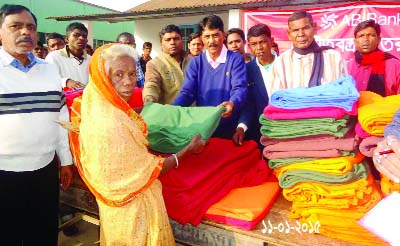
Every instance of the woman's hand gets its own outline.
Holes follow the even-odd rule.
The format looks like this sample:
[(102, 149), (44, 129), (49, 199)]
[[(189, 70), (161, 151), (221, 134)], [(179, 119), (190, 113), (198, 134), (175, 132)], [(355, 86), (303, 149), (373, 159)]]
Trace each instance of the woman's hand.
[[(390, 179), (397, 183), (400, 183), (400, 140), (393, 136), (389, 136), (382, 140), (378, 145), (374, 152), (373, 159), (374, 164), (378, 171)], [(386, 151), (389, 150), (393, 150), (393, 153), (385, 154), (379, 154), (379, 152)]]
[(192, 139), (191, 141), (185, 148), (174, 155), (172, 155), (164, 159), (164, 162), (162, 170), (160, 175), (164, 175), (167, 171), (174, 167), (177, 168), (179, 167), (179, 161), (183, 159), (186, 156), (192, 154), (197, 154), (201, 152), (203, 150), (207, 143), (206, 141), (202, 140), (200, 134), (196, 134)]
[(189, 154), (197, 154), (203, 151), (203, 150), (207, 143), (207, 141), (201, 140), (201, 136), (200, 134), (196, 134), (192, 139), (190, 143), (188, 144), (184, 150), (186, 152)]

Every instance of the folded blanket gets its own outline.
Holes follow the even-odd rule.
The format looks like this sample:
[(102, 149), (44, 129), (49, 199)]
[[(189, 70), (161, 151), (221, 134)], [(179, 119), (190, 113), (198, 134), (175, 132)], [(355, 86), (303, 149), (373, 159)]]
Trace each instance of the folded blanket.
[(342, 155), (340, 151), (354, 151), (358, 146), (359, 142), (359, 138), (356, 136), (354, 131), (349, 131), (344, 138), (339, 138), (327, 135), (317, 136), (312, 136), (287, 139), (269, 139), (264, 136), (261, 138), (261, 142), (265, 147), (263, 151), (263, 154), (267, 159), (301, 157), (313, 157), (317, 158), (330, 157), (337, 157)]
[(306, 150), (294, 151), (296, 150), (288, 151), (270, 151), (266, 148), (264, 148), (263, 152), (263, 156), (268, 159), (283, 158), (330, 158), (339, 157), (347, 154), (348, 152), (344, 151), (342, 154), (342, 151), (336, 149), (324, 150), (312, 150), (308, 151)]
[(400, 184), (398, 183), (396, 183), (386, 177), (387, 176), (381, 175), (381, 180), (380, 184), (382, 193), (385, 195), (387, 195), (391, 193), (397, 191), (395, 192), (400, 192)]
[(270, 104), (264, 109), (263, 113), (266, 118), (273, 120), (293, 120), (297, 119), (320, 118), (333, 118), (338, 119), (343, 118), (345, 114), (353, 115), (357, 115), (357, 103), (353, 104), (353, 109), (349, 112), (341, 108), (335, 107), (312, 107), (297, 109), (289, 109), (279, 108), (274, 106)]
[(264, 115), (262, 114), (259, 119), (261, 126), (260, 130), (262, 135), (271, 138), (281, 139), (294, 138), (315, 135), (327, 134), (332, 135), (338, 137), (344, 137), (348, 131), (352, 128), (354, 124), (347, 115), (343, 119), (325, 118), (304, 119), (300, 120), (272, 120), (266, 119)]
[(179, 168), (170, 170), (169, 172), (159, 178), (162, 183), (163, 192), (163, 196), (168, 214), (172, 218), (182, 224), (189, 223), (195, 226), (199, 224), (209, 207), (224, 197), (234, 188), (245, 187), (259, 185), (270, 180), (275, 179), (271, 173), (265, 161), (261, 160), (257, 144), (253, 141), (245, 141), (242, 146), (235, 146), (232, 140), (211, 138), (208, 144), (200, 154), (188, 156), (181, 160)]
[(400, 107), (400, 95), (395, 95), (391, 96), (383, 97), (375, 93), (368, 91), (360, 92), (361, 96), (359, 101), (358, 118), (360, 124), (362, 128), (369, 134), (376, 136), (384, 136), (384, 129), (387, 125), (393, 121), (393, 117), (396, 112)]
[[(353, 169), (345, 174), (341, 175), (338, 175), (306, 170), (292, 170), (284, 172), (279, 172), (277, 176), (279, 180), (279, 184), (281, 188), (288, 188), (292, 187), (297, 184), (303, 182), (311, 182), (324, 183), (328, 184), (335, 185), (354, 182), (362, 178), (366, 178), (369, 174), (369, 169), (367, 164), (360, 163), (360, 164), (353, 165)], [(277, 170), (275, 168), (274, 172)]]
[(347, 111), (351, 111), (354, 104), (359, 99), (359, 94), (355, 86), (355, 82), (352, 76), (344, 76), (335, 81), (324, 85), (307, 88), (294, 88), (282, 90), (279, 90), (273, 93), (271, 97), (271, 104), (276, 107), (288, 109), (295, 109), (313, 107), (321, 107), (332, 106), (342, 108)]
[(144, 119), (148, 128), (148, 134), (147, 138), (150, 144), (150, 149), (164, 153), (176, 153), (185, 147), (191, 140), (194, 135), (198, 133), (200, 134), (202, 139), (205, 140), (209, 139), (219, 124), (221, 114), (225, 109), (221, 107), (184, 107), (168, 105), (163, 105), (155, 103), (147, 103), (142, 110), (141, 115)]
[(266, 147), (267, 151), (288, 151), (311, 150), (324, 150), (335, 149), (342, 150), (351, 151), (355, 150), (359, 143), (359, 138), (355, 134), (354, 130), (350, 130), (344, 138), (340, 138), (329, 135), (316, 135), (296, 138), (284, 139), (276, 139), (268, 138), (264, 136), (261, 137), (261, 144)]
[(205, 217), (214, 221), (238, 227), (247, 230), (252, 230), (268, 212), (280, 192), (279, 186), (277, 182), (267, 182), (260, 185), (256, 186), (233, 189), (223, 198), (208, 209), (206, 213)]
[[(366, 208), (358, 209), (326, 209), (322, 208), (314, 208), (297, 211), (301, 215), (297, 216), (290, 215), (292, 216), (290, 217), (299, 218), (301, 223), (316, 225), (319, 233), (328, 237), (339, 239), (354, 243), (357, 245), (371, 245), (369, 246), (389, 245), (357, 223), (366, 213)], [(369, 209), (379, 201), (379, 200), (372, 203)]]
[(372, 193), (372, 187), (374, 180), (372, 175), (370, 175), (365, 179), (360, 179), (352, 183), (335, 185), (329, 185), (321, 183), (300, 183), (290, 188), (283, 190), (283, 196), (289, 201), (294, 202), (293, 207), (299, 208), (320, 206), (322, 205), (333, 206), (337, 208), (350, 208), (358, 205), (360, 200), (365, 200), (365, 196)]
[(370, 136), (372, 137), (368, 137), (362, 140), (359, 147), (360, 152), (364, 155), (368, 157), (372, 157), (374, 151), (377, 146), (378, 143), (383, 140), (383, 137), (382, 137)]
[(282, 158), (280, 159), (272, 159), (268, 160), (268, 164), (271, 169), (273, 169), (288, 165), (292, 164), (293, 163), (298, 163), (312, 161), (317, 160), (322, 158)]
[(277, 177), (281, 177), (284, 173), (297, 170), (301, 170), (308, 171), (317, 172), (335, 175), (343, 175), (348, 173), (353, 170), (353, 166), (362, 162), (365, 157), (361, 153), (357, 153), (355, 156), (351, 156), (332, 158), (326, 158), (318, 159), (311, 161), (298, 163), (294, 163), (274, 169), (274, 172)]
[(366, 138), (372, 136), (372, 135), (363, 130), (359, 122), (357, 122), (355, 128), (356, 135), (360, 137), (361, 138)]

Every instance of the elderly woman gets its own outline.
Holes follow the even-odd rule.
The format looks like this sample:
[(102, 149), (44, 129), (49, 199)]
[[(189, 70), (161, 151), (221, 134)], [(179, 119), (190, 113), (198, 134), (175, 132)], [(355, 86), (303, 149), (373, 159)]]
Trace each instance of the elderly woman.
[(394, 182), (399, 183), (400, 181), (400, 108), (394, 116), (392, 123), (385, 127), (385, 139), (379, 143), (377, 147), (374, 152), (373, 160), (376, 168), (383, 174)]
[(178, 168), (179, 160), (187, 155), (200, 152), (204, 148), (205, 142), (201, 141), (199, 136), (195, 136), (187, 147), (175, 154), (165, 159), (150, 153), (147, 148), (148, 143), (146, 139), (147, 129), (144, 120), (128, 106), (127, 102), (131, 96), (136, 83), (136, 59), (138, 55), (132, 47), (122, 44), (109, 44), (96, 49), (89, 66), (90, 81), (85, 89), (81, 100), (75, 100), (73, 105), (71, 118), (72, 122), (79, 125), (79, 129), (70, 132), (71, 147), (81, 177), (95, 196), (99, 207), (100, 221), (100, 245), (171, 245), (175, 244), (162, 196), (161, 185), (157, 177), (172, 168)]

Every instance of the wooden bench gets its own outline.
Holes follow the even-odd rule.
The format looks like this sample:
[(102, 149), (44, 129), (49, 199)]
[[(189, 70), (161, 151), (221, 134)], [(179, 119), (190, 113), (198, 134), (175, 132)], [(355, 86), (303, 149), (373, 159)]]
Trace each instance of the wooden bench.
[[(288, 246), (307, 246), (311, 245), (332, 246), (349, 246), (355, 244), (339, 240), (329, 238), (319, 234), (311, 234), (308, 232), (299, 231), (301, 224), (287, 217), (290, 211), (291, 203), (287, 201), (280, 195), (263, 221), (257, 225), (256, 229), (252, 231), (248, 231), (206, 220), (204, 220), (199, 226), (195, 227), (189, 224), (185, 225), (180, 224), (173, 220), (170, 220), (176, 241), (188, 245), (221, 246), (273, 246), (277, 245)], [(74, 220), (84, 219), (84, 220), (98, 225), (98, 209), (96, 201), (94, 197), (78, 177), (74, 182), (67, 192), (61, 192), (60, 196), (61, 202), (65, 204), (86, 212), (90, 214), (78, 213)]]

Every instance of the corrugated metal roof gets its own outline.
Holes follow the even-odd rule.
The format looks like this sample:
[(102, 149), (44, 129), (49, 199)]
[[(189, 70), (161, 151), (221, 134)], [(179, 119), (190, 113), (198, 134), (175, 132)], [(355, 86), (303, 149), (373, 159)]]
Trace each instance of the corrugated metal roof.
[[(274, 0), (210, 0), (205, 1), (197, 0), (152, 0), (142, 4), (127, 11), (129, 12), (143, 12), (141, 11), (167, 10), (183, 8), (212, 7), (218, 6), (233, 5), (237, 5), (253, 3), (261, 3), (270, 2)], [(283, 1), (275, 0), (277, 2), (288, 2), (284, 0)]]
[(319, 6), (327, 6), (351, 2), (368, 2), (368, 0), (360, 0), (356, 1), (352, 0), (151, 0), (124, 12), (117, 13), (70, 16), (48, 17), (46, 19), (55, 19), (59, 21), (80, 20), (89, 20), (115, 22), (136, 20), (143, 19), (154, 19), (168, 17), (176, 17), (192, 15), (198, 15), (212, 13), (218, 13), (232, 9), (256, 9), (260, 8), (265, 9), (274, 9), (303, 8)]

